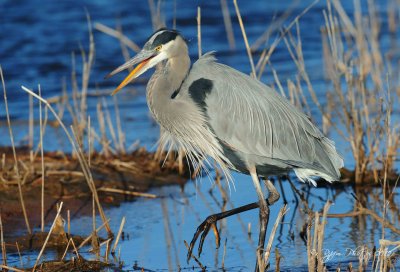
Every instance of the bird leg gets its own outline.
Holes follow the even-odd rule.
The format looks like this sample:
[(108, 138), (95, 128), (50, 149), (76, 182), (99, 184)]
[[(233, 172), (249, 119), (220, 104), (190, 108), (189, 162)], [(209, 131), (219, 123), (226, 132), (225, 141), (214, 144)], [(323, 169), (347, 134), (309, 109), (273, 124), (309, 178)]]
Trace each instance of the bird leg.
[[(261, 191), (261, 186), (259, 184), (258, 176), (253, 176), (252, 174), (253, 181), (259, 186), (255, 186), (257, 192), (260, 199), (259, 201), (260, 209), (259, 211), (260, 225), (259, 242), (257, 250), (257, 257), (255, 269), (256, 272), (265, 270), (265, 264), (262, 265), (261, 262), (263, 262), (263, 257), (265, 241), (266, 232), (268, 224), (270, 210), (269, 206), (275, 203), (280, 197), (280, 195), (270, 180), (265, 180), (264, 183), (268, 190), (269, 195), (267, 199), (263, 199), (263, 193), (260, 194), (258, 190), (259, 188)], [(255, 180), (256, 177), (257, 183)]]
[(259, 202), (255, 202), (243, 206), (219, 213), (208, 216), (198, 227), (194, 235), (190, 244), (187, 257), (187, 261), (189, 261), (195, 244), (200, 234), (202, 234), (201, 237), (198, 248), (198, 255), (200, 256), (205, 238), (207, 235), (211, 227), (213, 227), (214, 232), (216, 236), (216, 242), (217, 248), (219, 247), (220, 239), (218, 230), (216, 226), (216, 222), (232, 215), (238, 214), (242, 212), (254, 209), (259, 207)]
[(279, 192), (277, 190), (270, 180), (266, 179), (265, 181), (264, 179), (264, 185), (265, 185), (267, 189), (269, 194), (267, 199), (266, 200), (268, 206), (270, 206), (277, 202), (279, 200), (280, 196)]
[[(252, 203), (246, 205), (223, 212), (211, 215), (206, 218), (198, 227), (195, 233), (189, 246), (187, 257), (187, 262), (191, 258), (194, 246), (201, 233), (201, 236), (198, 248), (198, 255), (200, 256), (204, 242), (206, 237), (212, 227), (216, 238), (216, 245), (218, 249), (220, 242), (220, 237), (217, 226), (216, 227), (216, 222), (227, 217), (247, 211), (261, 207), (260, 206), (260, 201)], [(271, 182), (268, 179), (265, 184), (269, 191), (269, 197), (262, 202), (267, 203), (267, 205), (271, 205), (275, 203), (279, 199), (280, 195), (279, 194)]]
[(253, 167), (249, 167), (249, 171), (257, 194), (259, 199), (259, 223), (260, 225), (259, 238), (257, 250), (257, 255), (255, 271), (264, 271), (264, 266), (262, 262), (262, 258), (264, 250), (265, 239), (267, 227), (269, 219), (269, 213), (270, 211), (261, 188), (259, 178), (256, 171), (256, 169), (253, 165)]

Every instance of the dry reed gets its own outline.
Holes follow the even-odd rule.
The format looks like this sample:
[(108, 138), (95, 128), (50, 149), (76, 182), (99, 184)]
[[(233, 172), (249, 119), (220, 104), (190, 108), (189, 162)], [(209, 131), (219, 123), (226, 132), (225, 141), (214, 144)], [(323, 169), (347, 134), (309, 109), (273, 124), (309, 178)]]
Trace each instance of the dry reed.
[(51, 235), (54, 228), (55, 228), (58, 217), (59, 218), (61, 210), (62, 210), (63, 202), (61, 202), (57, 210), (57, 213), (53, 222), (51, 226), (47, 236), (39, 253), (34, 265), (33, 270), (34, 272), (42, 255), (44, 251), (48, 241)]
[(134, 42), (122, 33), (122, 31), (118, 31), (100, 23), (95, 23), (94, 26), (95, 29), (104, 33), (108, 35), (117, 39), (126, 46), (135, 52), (139, 52), (140, 51), (140, 47)]
[(2, 261), (4, 266), (7, 266), (7, 254), (5, 244), (4, 238), (3, 227), (1, 215), (0, 213), (0, 246), (2, 254)]
[[(39, 102), (39, 115), (40, 143), (41, 163), (41, 214), (41, 231), (44, 232), (45, 223), (44, 220), (45, 215), (44, 214), (44, 207), (45, 179), (45, 172), (44, 159), (43, 134), (43, 130), (42, 109), (42, 104), (40, 100)], [(38, 93), (40, 97), (41, 95), (41, 89), (39, 84), (38, 89)]]
[(220, 2), (223, 18), (225, 29), (227, 36), (228, 42), (231, 50), (235, 49), (235, 39), (231, 20), (228, 6), (226, 0), (220, 0)]
[(28, 217), (26, 210), (24, 199), (22, 191), (22, 181), (19, 169), (17, 156), (15, 148), (13, 133), (11, 125), (10, 117), (9, 113), (7, 100), (6, 89), (3, 74), (2, 68), (0, 65), (0, 75), (2, 83), (3, 90), (4, 96), (5, 107), (9, 132), (13, 154), (14, 160), (14, 169), (17, 177), (18, 189), (19, 197), (24, 218), (27, 230), (30, 235), (32, 233)]
[[(324, 206), (322, 216), (322, 220), (320, 223), (320, 214), (317, 212), (314, 213), (314, 216), (311, 212), (309, 215), (307, 230), (307, 245), (308, 267), (309, 272), (319, 271), (317, 272), (323, 272), (325, 268), (324, 265), (323, 245), (324, 237), (325, 227), (327, 223), (326, 219), (329, 208), (332, 204), (328, 201)], [(314, 223), (314, 234), (311, 233), (312, 223)]]
[(14, 243), (16, 244), (16, 248), (18, 253), (19, 258), (21, 267), (23, 267), (23, 261), (20, 249), (18, 243), (19, 242)]
[(246, 47), (246, 49), (248, 56), (251, 68), (251, 76), (254, 78), (256, 78), (256, 72), (252, 55), (250, 47), (248, 42), (247, 35), (245, 30), (240, 12), (240, 10), (237, 3), (237, 0), (233, 0), (233, 1), (235, 8), (235, 9), (239, 23), (243, 37), (244, 42)]
[(197, 25), (198, 41), (198, 58), (200, 58), (202, 54), (201, 36), (201, 9), (199, 5), (197, 8)]
[(4, 265), (1, 264), (0, 267), (1, 268), (6, 271), (8, 270), (18, 272), (25, 272), (27, 271), (23, 270), (12, 267)]
[[(333, 104), (334, 113), (338, 120), (330, 120), (331, 123), (338, 121), (334, 129), (349, 143), (355, 163), (355, 183), (362, 183), (368, 171), (373, 171), (376, 183), (379, 180), (377, 170), (386, 168), (389, 172), (393, 171), (396, 152), (400, 146), (400, 141), (398, 137), (399, 126), (391, 123), (395, 91), (399, 84), (394, 81), (384, 85), (384, 79), (391, 77), (391, 69), (384, 68), (391, 66), (390, 61), (384, 58), (383, 53), (379, 48), (380, 40), (379, 32), (381, 26), (373, 1), (369, 1), (367, 6), (368, 16), (363, 17), (359, 0), (354, 1), (355, 15), (353, 20), (349, 18), (339, 1), (327, 1), (328, 10), (324, 12), (325, 22), (324, 35), (326, 67), (327, 76), (332, 83), (332, 91), (329, 91), (330, 97), (329, 103)], [(322, 114), (325, 115), (325, 111), (320, 108)]]
[[(59, 124), (63, 129), (67, 136), (67, 137), (71, 144), (78, 157), (79, 162), (86, 180), (90, 188), (95, 199), (98, 210), (103, 221), (106, 225), (105, 226), (109, 235), (112, 236), (112, 232), (107, 222), (107, 220), (99, 200), (92, 176), (89, 167), (87, 163), (80, 147), (76, 145), (74, 139), (69, 132), (53, 108), (46, 100), (34, 93), (34, 92), (23, 86), (22, 87), (23, 90), (44, 103), (50, 110), (54, 116), (57, 120)], [(73, 130), (72, 131), (76, 141), (75, 134)]]
[[(191, 259), (192, 257), (195, 261), (200, 267), (202, 271), (206, 271), (206, 268), (194, 254), (191, 254)], [(187, 242), (185, 240), (184, 243), (187, 249), (189, 250), (189, 246)]]
[(264, 260), (263, 261), (265, 266), (269, 266), (268, 265), (269, 258), (271, 254), (272, 245), (278, 226), (281, 222), (284, 215), (287, 213), (288, 209), (286, 203), (280, 210), (277, 217), (274, 225), (271, 231), (265, 251), (264, 258)]
[(120, 194), (129, 195), (138, 197), (151, 198), (153, 199), (158, 197), (158, 196), (154, 194), (137, 192), (133, 191), (117, 189), (113, 188), (103, 187), (101, 187), (96, 190), (99, 191), (113, 193)]
[(121, 221), (118, 233), (116, 237), (116, 239), (111, 251), (112, 254), (114, 254), (118, 245), (123, 229), (123, 228), (125, 224), (126, 219), (124, 216)]

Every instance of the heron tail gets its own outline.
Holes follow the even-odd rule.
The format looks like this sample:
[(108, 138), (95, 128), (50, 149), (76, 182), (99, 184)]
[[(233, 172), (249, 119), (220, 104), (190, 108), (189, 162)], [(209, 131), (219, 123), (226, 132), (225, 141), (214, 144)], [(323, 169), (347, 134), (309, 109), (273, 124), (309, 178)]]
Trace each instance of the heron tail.
[(336, 150), (334, 142), (329, 139), (325, 137), (318, 141), (319, 145), (316, 146), (316, 156), (314, 166), (316, 167), (310, 168), (295, 168), (294, 170), (296, 175), (300, 180), (304, 182), (308, 182), (316, 186), (317, 184), (313, 177), (320, 177), (324, 179), (329, 182), (337, 181), (340, 180), (340, 173), (339, 169), (344, 166), (344, 162), (342, 157)]

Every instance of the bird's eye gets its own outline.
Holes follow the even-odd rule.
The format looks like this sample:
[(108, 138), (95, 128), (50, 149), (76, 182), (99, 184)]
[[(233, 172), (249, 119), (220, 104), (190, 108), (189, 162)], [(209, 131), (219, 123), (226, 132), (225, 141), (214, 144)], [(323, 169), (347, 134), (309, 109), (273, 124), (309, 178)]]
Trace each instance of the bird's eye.
[(162, 47), (162, 45), (160, 45), (155, 48), (156, 51), (160, 51)]

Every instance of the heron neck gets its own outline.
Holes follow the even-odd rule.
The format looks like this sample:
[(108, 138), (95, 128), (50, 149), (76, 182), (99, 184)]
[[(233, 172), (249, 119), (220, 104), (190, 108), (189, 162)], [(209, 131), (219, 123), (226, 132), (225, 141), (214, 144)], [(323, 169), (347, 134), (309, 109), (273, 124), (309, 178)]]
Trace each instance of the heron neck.
[(175, 57), (169, 59), (163, 63), (160, 63), (157, 67), (155, 72), (151, 78), (148, 84), (147, 89), (147, 101), (150, 109), (156, 119), (158, 115), (165, 114), (165, 112), (161, 112), (167, 107), (175, 91), (179, 90), (189, 71), (190, 67), (190, 60), (189, 56), (186, 51), (186, 54), (183, 53)]
[(175, 91), (180, 88), (189, 71), (190, 65), (190, 59), (187, 53), (186, 54), (182, 54), (176, 57), (168, 59), (164, 66), (165, 67), (157, 67), (157, 71), (159, 68), (163, 78), (162, 80), (167, 80), (169, 84), (169, 90), (165, 90), (170, 96)]

